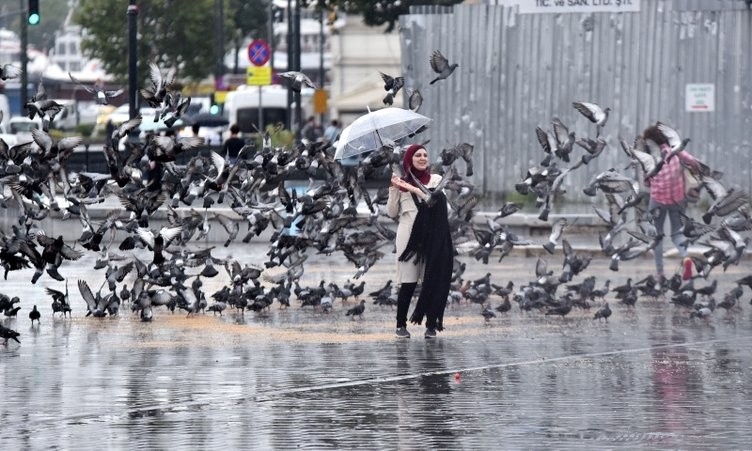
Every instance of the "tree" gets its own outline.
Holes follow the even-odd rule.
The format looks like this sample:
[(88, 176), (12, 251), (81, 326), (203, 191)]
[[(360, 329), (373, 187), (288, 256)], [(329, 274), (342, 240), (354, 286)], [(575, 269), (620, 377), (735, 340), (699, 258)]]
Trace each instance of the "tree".
[(238, 58), (244, 38), (250, 36), (256, 38), (267, 39), (269, 18), (268, 16), (270, 0), (230, 0), (229, 8), (233, 24), (234, 35), (233, 44), (235, 54), (233, 72), (238, 73)]
[[(217, 59), (213, 46), (215, 0), (158, 0), (142, 1), (138, 1), (138, 56), (139, 80), (146, 80), (149, 62), (155, 62), (159, 67), (176, 69), (176, 78), (199, 81), (213, 73)], [(81, 0), (74, 19), (86, 30), (86, 36), (82, 43), (82, 51), (88, 56), (101, 59), (107, 73), (112, 74), (118, 83), (126, 83), (128, 75), (128, 18), (126, 14), (127, 2), (111, 0)], [(232, 29), (232, 23), (225, 7), (225, 29)], [(226, 40), (222, 47), (227, 48), (232, 35), (225, 32)]]
[(317, 9), (333, 9), (337, 8), (347, 13), (363, 15), (364, 19), (364, 23), (369, 26), (380, 26), (387, 23), (386, 32), (391, 32), (394, 28), (400, 14), (401, 15), (408, 14), (410, 6), (421, 5), (443, 5), (447, 6), (462, 3), (462, 0), (379, 0), (375, 1), (371, 0), (300, 0), (304, 6), (316, 6)]

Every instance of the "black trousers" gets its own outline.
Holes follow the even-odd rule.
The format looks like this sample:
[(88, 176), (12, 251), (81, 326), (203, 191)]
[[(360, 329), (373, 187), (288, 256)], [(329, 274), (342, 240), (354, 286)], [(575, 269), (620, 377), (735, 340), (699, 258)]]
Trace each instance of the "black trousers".
[(398, 328), (407, 326), (407, 316), (409, 308), (417, 283), (413, 282), (414, 283), (402, 283), (398, 292), (397, 305), (397, 314), (396, 319)]

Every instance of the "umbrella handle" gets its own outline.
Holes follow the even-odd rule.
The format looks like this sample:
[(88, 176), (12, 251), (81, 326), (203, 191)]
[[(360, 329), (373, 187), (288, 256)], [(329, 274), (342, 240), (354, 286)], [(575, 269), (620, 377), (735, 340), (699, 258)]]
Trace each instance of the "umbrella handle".
[(397, 163), (393, 162), (392, 164), (391, 162), (390, 168), (393, 174), (396, 175), (401, 178), (405, 176), (404, 171), (401, 165)]
[(415, 176), (412, 172), (411, 170), (410, 172), (410, 176), (413, 181), (414, 181), (416, 186), (425, 194), (431, 193), (430, 192), (426, 186), (421, 183)]

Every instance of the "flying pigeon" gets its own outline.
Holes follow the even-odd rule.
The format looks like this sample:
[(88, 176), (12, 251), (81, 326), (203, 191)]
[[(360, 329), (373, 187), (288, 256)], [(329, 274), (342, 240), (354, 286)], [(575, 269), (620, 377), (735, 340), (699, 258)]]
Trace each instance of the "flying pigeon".
[(303, 86), (304, 85), (314, 89), (316, 89), (316, 86), (308, 76), (301, 72), (293, 71), (289, 71), (278, 74), (279, 76), (286, 80), (289, 88), (296, 92), (300, 92)]
[(689, 137), (682, 139), (676, 130), (666, 124), (659, 121), (656, 125), (661, 133), (663, 134), (672, 150), (666, 158), (666, 162), (670, 161), (673, 157), (675, 155), (683, 151), (686, 146), (690, 141)]
[(89, 93), (94, 94), (95, 98), (97, 104), (104, 105), (108, 105), (111, 98), (121, 95), (124, 91), (123, 89), (113, 90), (105, 90), (100, 88), (96, 86), (92, 87), (87, 86), (82, 83), (77, 79), (69, 72), (69, 76), (72, 81), (80, 86)]
[(22, 73), (21, 69), (11, 64), (5, 64), (0, 67), (0, 80), (5, 80), (12, 79), (18, 77)]
[(143, 97), (152, 108), (160, 108), (163, 101), (167, 94), (167, 90), (173, 82), (174, 75), (173, 71), (163, 76), (161, 70), (156, 64), (152, 62), (149, 68), (149, 75), (152, 85), (151, 87), (141, 89), (140, 92)]
[(440, 80), (448, 78), (452, 73), (458, 66), (458, 64), (454, 63), (450, 65), (447, 59), (439, 50), (435, 50), (430, 59), (431, 68), (439, 75), (429, 83), (432, 84)]
[(410, 91), (408, 99), (408, 105), (410, 110), (417, 112), (422, 104), (423, 99), (421, 94), (418, 89), (414, 89)]
[(576, 109), (593, 123), (596, 125), (596, 138), (600, 137), (600, 132), (607, 122), (609, 113), (611, 111), (608, 107), (604, 109), (595, 103), (583, 102), (573, 102), (573, 107)]
[(393, 77), (382, 72), (379, 72), (384, 82), (384, 88), (387, 93), (383, 100), (383, 104), (392, 106), (394, 97), (397, 93), (404, 85), (404, 77), (401, 76)]

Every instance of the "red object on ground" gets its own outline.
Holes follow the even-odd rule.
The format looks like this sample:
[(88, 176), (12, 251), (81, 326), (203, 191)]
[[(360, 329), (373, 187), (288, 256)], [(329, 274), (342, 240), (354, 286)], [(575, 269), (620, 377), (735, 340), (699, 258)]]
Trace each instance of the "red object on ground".
[(458, 372), (456, 372), (454, 376), (456, 382), (459, 382), (461, 378), (461, 374)]
[(685, 257), (683, 261), (683, 272), (682, 276), (683, 280), (688, 280), (692, 278), (692, 269), (693, 263), (690, 257)]

